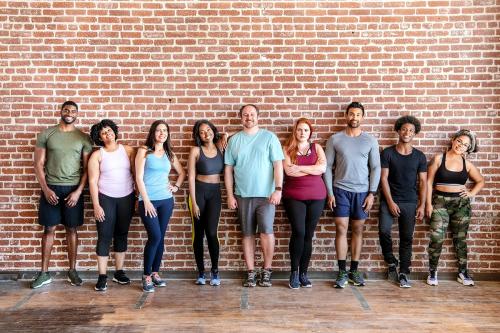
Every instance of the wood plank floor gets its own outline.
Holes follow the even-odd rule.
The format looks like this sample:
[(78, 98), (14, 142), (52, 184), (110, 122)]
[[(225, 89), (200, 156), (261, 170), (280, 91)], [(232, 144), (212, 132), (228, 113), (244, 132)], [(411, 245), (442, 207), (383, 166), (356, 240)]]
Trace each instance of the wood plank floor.
[(385, 281), (369, 281), (366, 287), (348, 287), (343, 290), (333, 289), (331, 281), (314, 280), (312, 289), (289, 290), (286, 280), (275, 280), (272, 288), (242, 288), (240, 280), (222, 280), (221, 287), (195, 286), (191, 280), (169, 280), (167, 287), (150, 294), (142, 293), (139, 281), (135, 281), (129, 286), (120, 286), (108, 281), (108, 291), (101, 293), (93, 291), (95, 281), (87, 280), (82, 287), (73, 287), (63, 280), (56, 280), (51, 284), (36, 290), (28, 289), (28, 281), (0, 281), (0, 332), (268, 332), (480, 332), (500, 332), (500, 282), (479, 281), (475, 287), (465, 287), (453, 281), (441, 281), (438, 287), (427, 286), (423, 281), (413, 281), (412, 289), (402, 289)]

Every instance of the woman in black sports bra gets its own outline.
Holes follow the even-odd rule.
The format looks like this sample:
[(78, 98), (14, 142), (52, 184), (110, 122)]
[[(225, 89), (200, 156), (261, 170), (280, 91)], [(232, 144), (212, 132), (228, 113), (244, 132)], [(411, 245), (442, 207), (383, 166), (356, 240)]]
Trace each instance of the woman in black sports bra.
[(221, 207), (220, 177), (224, 168), (224, 161), (222, 153), (218, 146), (221, 136), (214, 125), (207, 120), (198, 120), (193, 127), (193, 136), (196, 146), (191, 148), (188, 161), (188, 170), (189, 196), (188, 203), (192, 218), (193, 248), (198, 271), (198, 276), (195, 283), (198, 285), (206, 285), (204, 262), (204, 235), (206, 235), (212, 265), (210, 285), (216, 286), (220, 285), (220, 279), (218, 270), (219, 248), (219, 242), (217, 234)]
[[(451, 147), (445, 154), (434, 156), (428, 167), (428, 189), (426, 201), (426, 216), (430, 218), (430, 242), (428, 250), (429, 258), (429, 273), (426, 284), (433, 285), (438, 285), (437, 268), (446, 231), (449, 223), (453, 236), (453, 242), (458, 260), (458, 282), (468, 286), (473, 286), (474, 282), (467, 272), (467, 245), (466, 240), (471, 214), (470, 198), (474, 197), (484, 185), (484, 180), (479, 171), (471, 162), (464, 159), (467, 154), (477, 151), (476, 135), (468, 130), (460, 130), (452, 136)], [(474, 184), (470, 191), (465, 185), (469, 178)]]

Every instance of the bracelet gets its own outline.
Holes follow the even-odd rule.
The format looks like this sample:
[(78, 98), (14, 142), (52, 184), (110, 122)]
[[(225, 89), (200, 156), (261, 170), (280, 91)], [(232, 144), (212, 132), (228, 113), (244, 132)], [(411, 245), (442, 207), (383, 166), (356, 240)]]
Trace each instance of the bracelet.
[(178, 190), (181, 188), (177, 185), (175, 183), (174, 185), (177, 189)]

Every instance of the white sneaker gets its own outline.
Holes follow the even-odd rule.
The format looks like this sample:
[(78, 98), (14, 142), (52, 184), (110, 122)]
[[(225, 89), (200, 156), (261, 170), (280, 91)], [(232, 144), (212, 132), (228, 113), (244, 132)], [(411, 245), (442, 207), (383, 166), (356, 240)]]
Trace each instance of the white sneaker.
[(474, 286), (474, 282), (470, 276), (469, 275), (467, 270), (465, 270), (458, 273), (457, 281), (465, 286)]
[(437, 286), (438, 284), (437, 271), (433, 270), (430, 270), (427, 279), (427, 284), (431, 286)]

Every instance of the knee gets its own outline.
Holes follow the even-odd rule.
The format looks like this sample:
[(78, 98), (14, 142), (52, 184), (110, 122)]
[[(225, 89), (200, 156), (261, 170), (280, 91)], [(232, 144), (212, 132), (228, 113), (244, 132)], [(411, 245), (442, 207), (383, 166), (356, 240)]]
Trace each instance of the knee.
[(76, 235), (77, 233), (77, 228), (75, 227), (66, 227), (66, 233), (69, 235)]
[(44, 235), (51, 236), (53, 236), (55, 232), (56, 228), (56, 226), (50, 226), (52, 227), (45, 226), (43, 231)]

